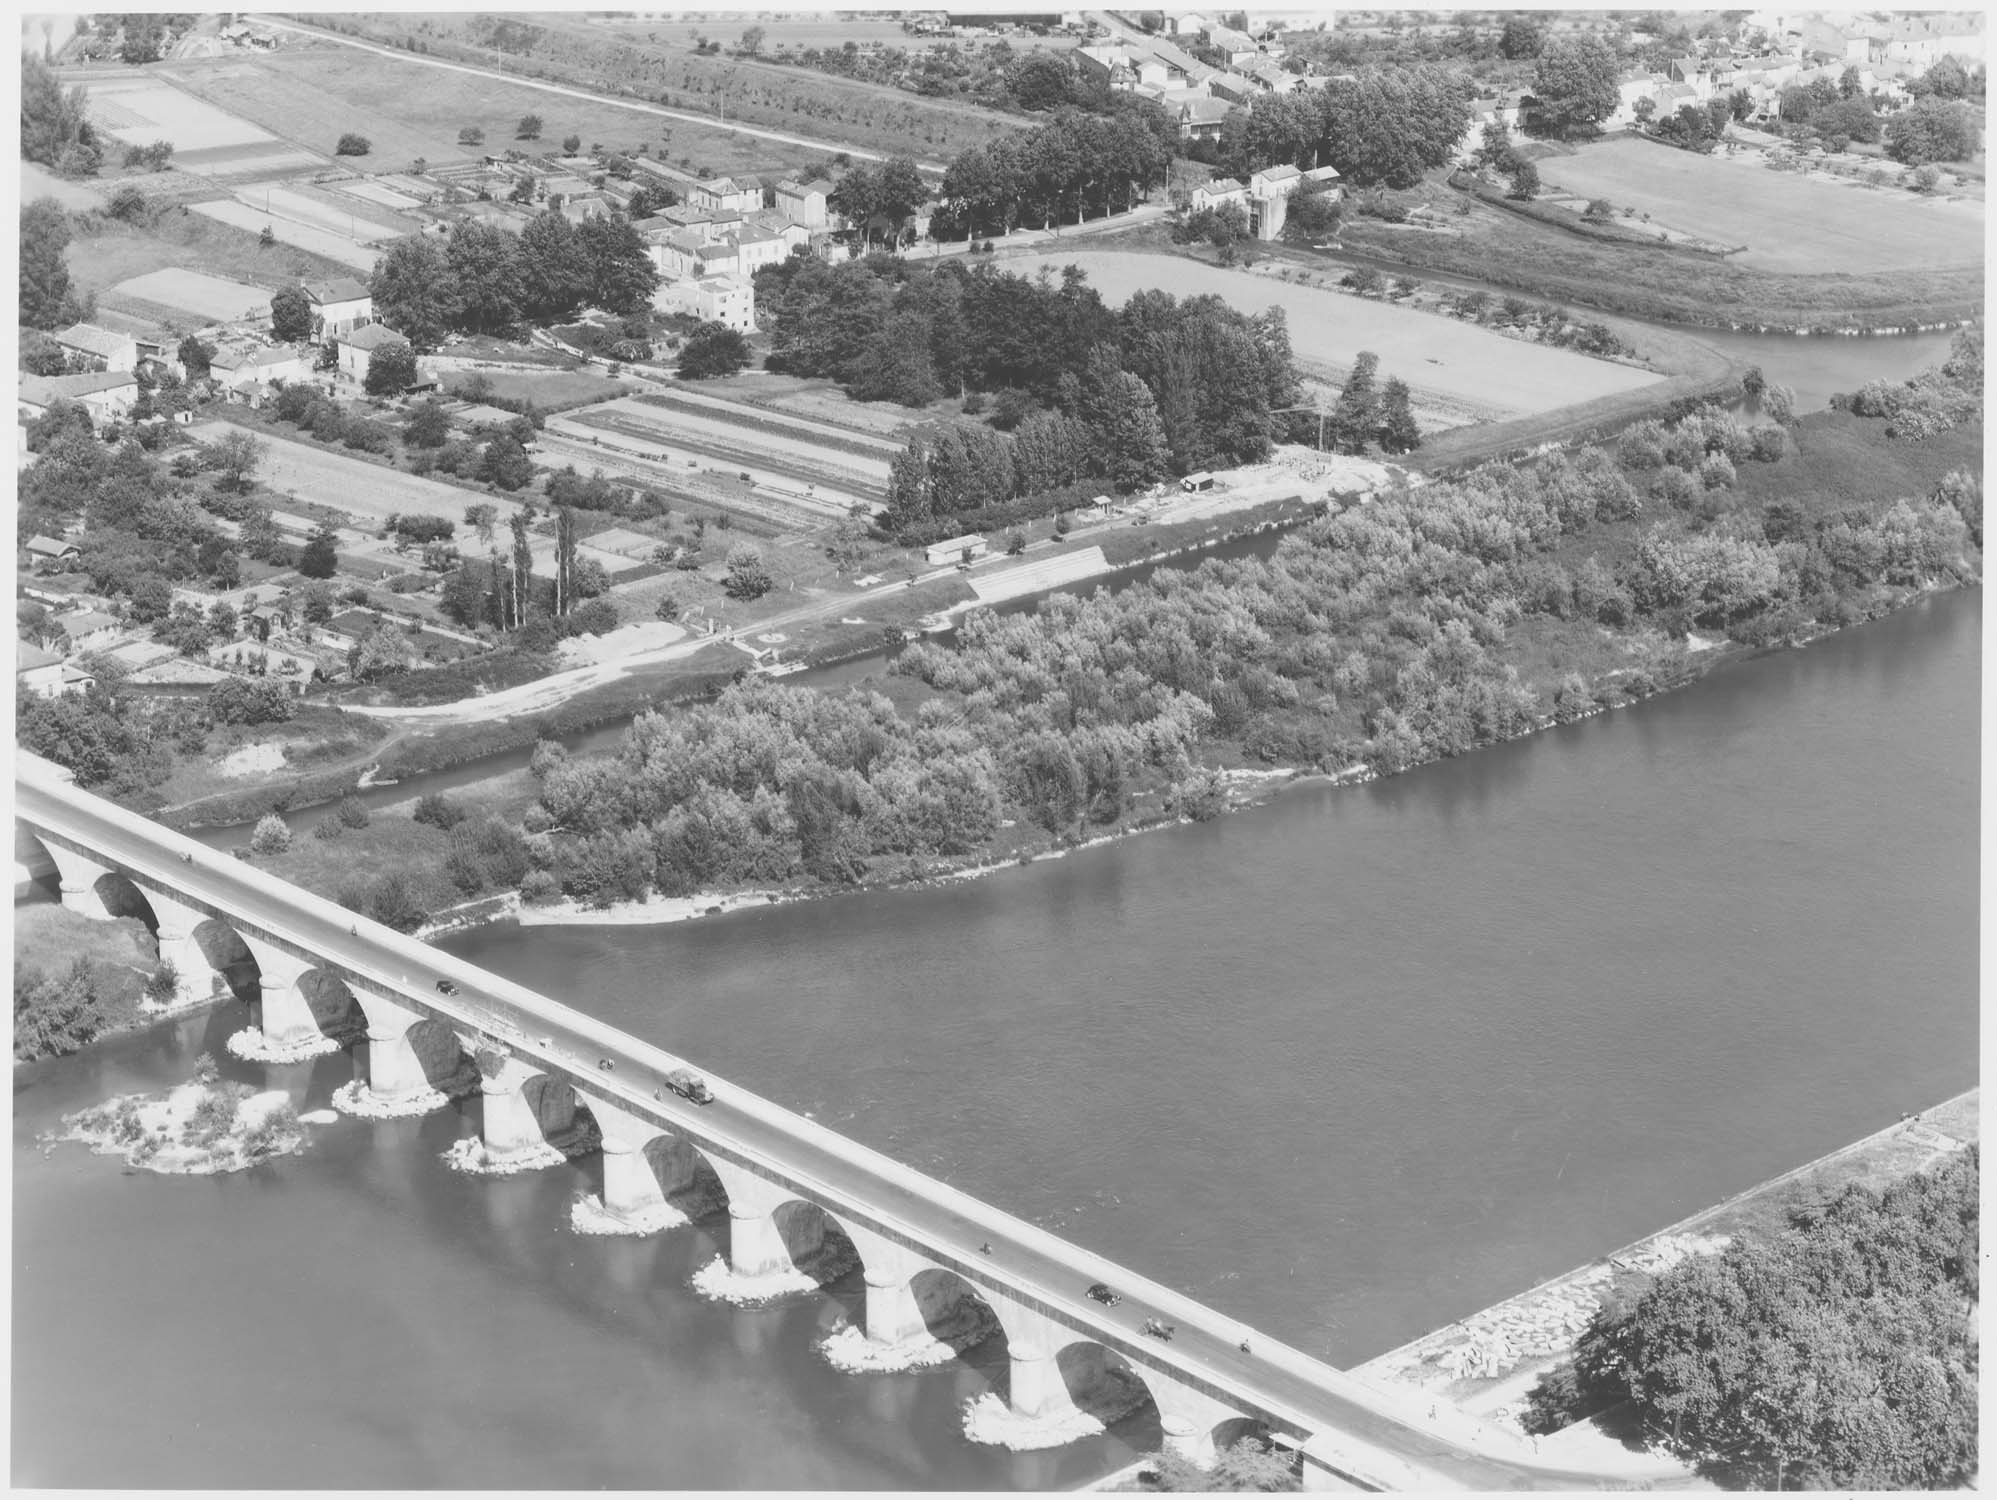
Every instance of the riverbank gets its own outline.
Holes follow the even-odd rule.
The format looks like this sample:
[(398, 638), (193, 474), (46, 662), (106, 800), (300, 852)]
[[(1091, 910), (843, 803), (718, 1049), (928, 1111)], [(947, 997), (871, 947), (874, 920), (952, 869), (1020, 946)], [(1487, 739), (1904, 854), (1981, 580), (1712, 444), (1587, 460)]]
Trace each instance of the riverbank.
[(1785, 1227), (1795, 1212), (1822, 1205), (1852, 1184), (1878, 1189), (1918, 1172), (1980, 1138), (1979, 1089), (1971, 1089), (1685, 1218), (1645, 1238), (1359, 1365), (1351, 1372), (1384, 1388), (1412, 1390), (1454, 1402), (1473, 1414), (1516, 1427), (1529, 1390), (1541, 1376), (1573, 1357), (1575, 1342), (1614, 1283), (1629, 1276), (1654, 1276), (1691, 1255), (1715, 1253), (1741, 1233), (1765, 1235)]

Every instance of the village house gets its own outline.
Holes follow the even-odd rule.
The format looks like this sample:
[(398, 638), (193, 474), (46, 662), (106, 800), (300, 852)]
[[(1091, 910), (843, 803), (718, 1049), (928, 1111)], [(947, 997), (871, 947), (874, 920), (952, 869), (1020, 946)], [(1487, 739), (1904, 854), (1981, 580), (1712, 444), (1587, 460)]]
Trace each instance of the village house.
[(715, 212), (753, 213), (764, 206), (762, 189), (759, 183), (748, 181), (740, 183), (731, 178), (723, 177), (693, 183), (688, 190), (688, 203)]
[(286, 344), (253, 348), (220, 350), (211, 359), (210, 376), (231, 400), (247, 400), (251, 387), (280, 381), (310, 380), (316, 355), (311, 351)]
[(355, 328), (373, 321), (372, 297), (365, 285), (355, 278), (342, 277), (302, 283), (311, 312), (310, 342), (318, 343), (343, 337)]
[(87, 323), (79, 323), (49, 335), (54, 342), (72, 356), (80, 356), (94, 371), (135, 372), (141, 357), (137, 340), (127, 335)]
[(776, 208), (789, 220), (808, 229), (828, 228), (828, 196), (834, 185), (823, 179), (814, 179), (803, 183), (787, 179), (778, 184), (776, 190)]
[(17, 641), (17, 691), (25, 691), (39, 697), (50, 698), (86, 691), (95, 680), (92, 674), (68, 663), (58, 654), (26, 641)]
[(1216, 140), (1220, 137), (1225, 119), (1231, 107), (1227, 101), (1216, 97), (1205, 97), (1183, 101), (1177, 108), (1177, 119), (1180, 137), (1184, 140)]
[(706, 322), (719, 322), (742, 333), (755, 332), (755, 301), (752, 283), (742, 277), (716, 275), (662, 282), (654, 293), (653, 306), (661, 312), (686, 314)]
[(57, 401), (70, 400), (82, 403), (94, 421), (120, 420), (129, 414), (138, 397), (136, 376), (130, 372), (106, 371), (49, 377), (21, 375), (17, 402), (19, 414), (24, 420), (40, 417)]
[(1205, 44), (1220, 55), (1230, 68), (1238, 67), (1256, 58), (1261, 52), (1260, 46), (1247, 34), (1225, 27), (1209, 27), (1205, 35)]
[(30, 566), (49, 568), (75, 560), (80, 554), (79, 548), (67, 540), (38, 534), (30, 538), (24, 548)]
[(1207, 209), (1216, 209), (1228, 204), (1236, 204), (1246, 209), (1248, 205), (1248, 185), (1238, 180), (1227, 178), (1216, 178), (1192, 190), (1189, 207), (1195, 212)]
[(91, 652), (105, 649), (116, 643), (124, 628), (118, 617), (101, 609), (87, 608), (53, 615), (48, 623), (60, 631), (70, 652)]
[(400, 335), (379, 322), (360, 327), (338, 344), (339, 376), (364, 384), (372, 355), (383, 348), (408, 342)]
[(1251, 233), (1264, 242), (1278, 239), (1286, 222), (1289, 199), (1304, 182), (1302, 171), (1293, 165), (1281, 164), (1253, 174), (1249, 186), (1249, 216)]

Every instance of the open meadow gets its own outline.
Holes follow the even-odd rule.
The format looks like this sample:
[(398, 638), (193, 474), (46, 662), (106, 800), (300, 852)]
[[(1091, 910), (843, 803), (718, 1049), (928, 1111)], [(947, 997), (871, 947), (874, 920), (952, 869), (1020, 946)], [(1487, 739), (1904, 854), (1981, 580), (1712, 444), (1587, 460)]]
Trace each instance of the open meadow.
[(1156, 288), (1180, 297), (1211, 293), (1249, 314), (1277, 305), (1286, 311), (1292, 348), (1299, 360), (1345, 371), (1362, 350), (1379, 355), (1381, 379), (1398, 376), (1418, 393), (1434, 393), (1436, 407), (1489, 418), (1532, 415), (1612, 393), (1636, 389), (1660, 378), (1652, 371), (1508, 338), (1490, 330), (1441, 315), (1288, 283), (1177, 256), (1119, 252), (1062, 252), (1008, 263), (1007, 269), (1077, 265), (1110, 306), (1119, 306), (1137, 291)]
[[(207, 294), (238, 296), (185, 278), (196, 275), (263, 288), (266, 300), (269, 291), (304, 280), (352, 273), (345, 264), (292, 245), (261, 246), (255, 233), (177, 208), (167, 208), (146, 224), (136, 225), (95, 215), (79, 226), (66, 254), (71, 275), (80, 290), (96, 293), (108, 305), (187, 329), (214, 320), (205, 311)], [(179, 300), (155, 300), (163, 290), (177, 295), (196, 285), (203, 285), (201, 304), (186, 307)], [(133, 291), (126, 286), (136, 277), (143, 281), (143, 290)]]
[(1631, 207), (1659, 222), (1721, 244), (1748, 248), (1728, 260), (1748, 267), (1777, 272), (1828, 274), (1981, 264), (1985, 213), (1980, 202), (1930, 200), (1898, 188), (1879, 189), (1768, 169), (1760, 152), (1707, 156), (1625, 137), (1590, 143), (1537, 161), (1544, 182), (1589, 198), (1604, 198), (1618, 211)]
[(93, 72), (86, 77), (92, 121), (119, 142), (144, 145), (161, 139), (173, 143), (176, 153), (259, 145), (274, 139), (271, 133), (212, 103), (182, 91), (156, 71), (108, 76)]
[[(331, 155), (341, 133), (356, 131), (369, 138), (373, 150), (360, 164), (370, 169), (400, 168), (419, 158), (435, 164), (465, 161), (514, 144), (517, 122), (533, 113), (545, 121), (540, 143), (521, 143), (534, 150), (554, 150), (566, 135), (628, 151), (644, 142), (662, 159), (688, 155), (717, 174), (782, 171), (815, 155), (805, 149), (705, 129), (610, 103), (585, 100), (328, 43), (306, 44), (263, 56), (194, 61), (172, 65), (171, 74), (193, 93), (214, 100), (304, 147)], [(458, 145), (458, 133), (469, 125), (485, 132), (482, 149)]]
[(370, 244), (359, 243), (348, 236), (298, 222), (271, 211), (230, 198), (190, 205), (192, 212), (258, 236), (267, 226), (280, 244), (292, 245), (364, 273), (372, 270), (381, 252)]
[(166, 268), (123, 280), (111, 290), (123, 296), (153, 302), (215, 322), (228, 322), (269, 315), (270, 291), (180, 268)]
[[(505, 497), (461, 488), (346, 455), (257, 431), (255, 435), (269, 446), (255, 477), (267, 489), (331, 508), (355, 518), (362, 526), (381, 523), (396, 514), (435, 516), (460, 524), (467, 505), (483, 500), (496, 506), (502, 526), (520, 505)], [(189, 428), (189, 435), (197, 442), (212, 443), (241, 428), (226, 422), (208, 422)]]

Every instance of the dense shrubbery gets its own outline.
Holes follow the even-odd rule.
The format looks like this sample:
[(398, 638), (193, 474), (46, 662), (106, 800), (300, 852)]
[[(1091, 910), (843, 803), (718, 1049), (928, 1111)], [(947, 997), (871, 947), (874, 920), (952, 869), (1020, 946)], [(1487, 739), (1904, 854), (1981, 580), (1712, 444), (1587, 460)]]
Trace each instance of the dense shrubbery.
[(1533, 1393), (1529, 1417), (1547, 1431), (1584, 1412), (1631, 1400), (1654, 1439), (1732, 1487), (1767, 1488), (1945, 1489), (1970, 1483), (1977, 1463), (1978, 1148), (1970, 1145), (1939, 1167), (1878, 1193), (1857, 1185), (1777, 1237), (1739, 1237), (1719, 1255), (1692, 1258), (1653, 1280), (1632, 1302), (1614, 1302), (1598, 1313), (1579, 1343), (1576, 1364), (1548, 1378)]
[(1848, 399), (1849, 408), (1861, 416), (1889, 418), (1888, 435), (1915, 442), (1979, 418), (1983, 408), (1983, 338), (1980, 324), (1961, 330), (1952, 342), (1950, 358), (1941, 366), (1898, 385), (1881, 380), (1870, 381)]
[[(1657, 518), (1607, 450), (1556, 453), (1526, 467), (1497, 464), (1329, 517), (1285, 541), (1271, 560), (1210, 561), (1191, 573), (1162, 572), (1117, 594), (1053, 595), (1032, 615), (972, 612), (949, 647), (921, 641), (902, 652), (894, 670), (935, 690), (910, 724), (877, 694), (833, 696), (751, 682), (684, 716), (642, 718), (614, 758), (536, 755), (544, 808), (555, 829), (550, 870), (570, 895), (600, 901), (808, 877), (835, 884), (913, 860), (982, 851), (1007, 817), (1060, 839), (1123, 821), (1147, 792), (1185, 812), (1210, 804), (1213, 783), (1196, 753), (1215, 740), (1276, 763), (1401, 770), (1658, 689), (1640, 666), (1588, 683), (1573, 672), (1535, 687), (1506, 661), (1510, 631), (1535, 616), (1681, 633), (1698, 627), (1763, 644), (1842, 622), (1874, 591), (1977, 574), (1966, 515), (1980, 516), (1980, 488), (1952, 480), (1937, 497), (1850, 508), (1818, 519), (1743, 509), (1726, 475), (1756, 441), (1737, 419), (1714, 409), (1632, 429), (1620, 447), (1637, 472), (1662, 462), (1681, 487)], [(1575, 555), (1593, 527), (1635, 524), (1601, 554)]]
[(29, 969), (17, 970), (14, 977), (14, 1054), (17, 1060), (67, 1055), (89, 1043), (112, 1022), (109, 1007), (100, 991), (91, 960), (76, 956), (64, 972), (52, 975)]

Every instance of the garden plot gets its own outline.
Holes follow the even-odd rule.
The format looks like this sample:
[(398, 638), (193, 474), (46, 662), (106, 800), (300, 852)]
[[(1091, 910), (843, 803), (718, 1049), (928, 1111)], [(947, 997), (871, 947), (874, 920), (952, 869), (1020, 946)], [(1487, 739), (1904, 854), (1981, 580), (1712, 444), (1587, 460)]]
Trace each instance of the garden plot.
[(280, 242), (318, 254), (363, 271), (372, 271), (381, 251), (346, 236), (285, 219), (233, 199), (189, 205), (194, 212), (259, 235), (268, 226)]
[(258, 176), (282, 176), (323, 166), (324, 157), (282, 141), (270, 140), (259, 144), (212, 148), (190, 152), (176, 152), (173, 162), (175, 168), (204, 178), (219, 179)]
[(211, 103), (193, 96), (157, 77), (141, 76), (129, 79), (92, 80), (89, 88), (90, 114), (106, 133), (127, 144), (145, 144), (164, 139), (174, 144), (176, 154), (220, 147), (240, 147), (273, 141), (272, 134)]
[(1435, 407), (1457, 406), (1496, 418), (1532, 415), (1646, 385), (1662, 379), (1656, 372), (1518, 340), (1442, 315), (1364, 299), (1213, 266), (1182, 257), (1128, 252), (1065, 252), (1042, 263), (1079, 267), (1110, 306), (1119, 305), (1140, 290), (1159, 288), (1180, 297), (1211, 292), (1246, 313), (1276, 306), (1285, 310), (1293, 351), (1300, 361), (1346, 370), (1363, 350), (1379, 355), (1381, 378), (1398, 376)]
[[(290, 440), (257, 433), (269, 449), (257, 472), (258, 480), (270, 490), (338, 510), (365, 524), (379, 525), (395, 514), (435, 516), (461, 525), (466, 506), (483, 500), (496, 506), (502, 529), (520, 505), (501, 496), (483, 494)], [(197, 442), (212, 443), (239, 428), (227, 423), (204, 423), (188, 430)]]
[(342, 195), (361, 199), (374, 204), (392, 209), (405, 210), (418, 208), (423, 200), (388, 187), (374, 179), (354, 179), (329, 183), (327, 187)]
[(369, 244), (415, 232), (420, 226), (375, 208), (330, 203), (298, 190), (279, 187), (241, 188), (234, 193), (236, 200), (252, 208), (260, 208), (273, 217), (346, 238), (358, 244)]
[(1762, 270), (1802, 274), (1871, 272), (1975, 264), (1982, 260), (1984, 215), (1981, 203), (1934, 201), (1900, 190), (1881, 191), (1767, 168), (1765, 154), (1751, 151), (1706, 156), (1627, 138), (1588, 144), (1538, 162), (1543, 180), (1585, 198), (1605, 198), (1619, 215), (1627, 207), (1700, 238), (1749, 247), (1729, 261)]
[(796, 421), (741, 408), (731, 410), (702, 409), (645, 398), (624, 398), (574, 413), (578, 421), (641, 438), (667, 449), (685, 449), (689, 454), (762, 465), (810, 483), (823, 482), (847, 488), (886, 489), (891, 456), (875, 451), (859, 452), (843, 438), (815, 434)]
[(179, 269), (162, 269), (121, 281), (109, 290), (115, 293), (197, 315), (215, 322), (233, 322), (249, 318), (268, 317), (271, 293), (267, 289), (226, 280), (199, 272)]

